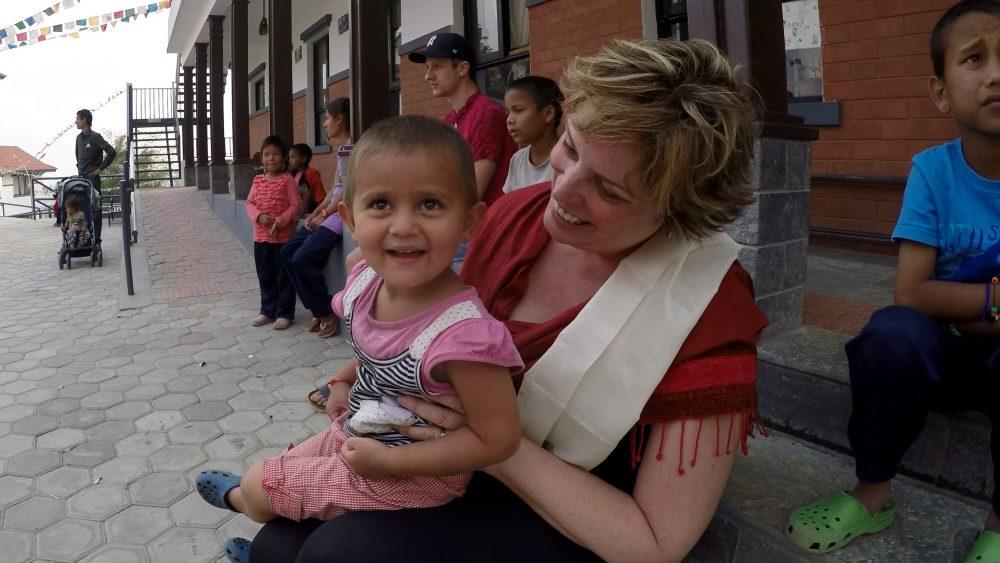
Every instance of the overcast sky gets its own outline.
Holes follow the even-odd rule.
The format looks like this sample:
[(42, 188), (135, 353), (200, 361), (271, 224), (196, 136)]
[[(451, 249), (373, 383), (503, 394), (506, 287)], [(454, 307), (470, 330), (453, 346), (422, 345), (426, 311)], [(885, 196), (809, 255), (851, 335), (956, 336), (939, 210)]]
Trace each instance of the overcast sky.
[[(114, 28), (102, 33), (82, 32), (80, 39), (61, 39), (7, 51), (0, 51), (0, 72), (8, 77), (0, 82), (0, 145), (17, 145), (34, 156), (50, 138), (73, 122), (77, 109), (96, 107), (110, 95), (130, 82), (136, 87), (170, 87), (175, 78), (176, 55), (165, 53), (169, 13), (164, 11), (127, 23), (120, 23)], [(48, 17), (42, 26), (138, 7), (143, 0), (81, 0), (80, 5)], [(57, 168), (59, 175), (75, 174), (74, 140), (77, 132), (75, 128), (46, 150), (43, 161)], [(9, 26), (54, 4), (57, 0), (0, 0), (0, 29)], [(94, 114), (94, 128), (99, 131), (111, 130), (120, 134), (125, 132), (125, 104), (122, 96)]]

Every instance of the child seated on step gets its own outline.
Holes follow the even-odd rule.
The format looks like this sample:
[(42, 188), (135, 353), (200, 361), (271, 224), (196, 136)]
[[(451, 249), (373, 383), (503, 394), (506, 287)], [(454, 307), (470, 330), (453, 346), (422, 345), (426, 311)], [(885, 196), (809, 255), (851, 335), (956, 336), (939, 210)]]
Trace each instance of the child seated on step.
[(246, 211), (254, 226), (254, 260), (260, 287), (261, 303), (259, 315), (251, 322), (252, 326), (261, 326), (273, 323), (274, 330), (284, 330), (290, 326), (294, 317), (295, 303), (295, 292), (287, 271), (280, 257), (280, 251), (295, 231), (298, 216), (302, 203), (295, 181), (287, 172), (288, 147), (280, 137), (274, 135), (266, 137), (262, 144), (261, 157), (264, 173), (255, 176), (246, 203)]
[[(992, 418), (994, 438), (991, 449), (994, 483), (1000, 483), (1000, 365), (997, 360), (1000, 310), (1000, 88), (1000, 3), (995, 0), (962, 0), (945, 12), (934, 28), (930, 43), (934, 75), (930, 80), (930, 97), (940, 113), (953, 115), (960, 137), (914, 156), (893, 240), (900, 242), (894, 304), (876, 312), (858, 336), (847, 343), (853, 410), (847, 430), (856, 463), (856, 485), (831, 499), (800, 508), (791, 515), (786, 530), (796, 546), (818, 554), (838, 549), (861, 535), (877, 532), (892, 524), (897, 508), (890, 489), (904, 454), (921, 433), (929, 411), (965, 409), (981, 410)], [(990, 513), (967, 561), (1000, 561), (1000, 491), (994, 489)]]
[[(257, 463), (242, 477), (219, 471), (204, 471), (197, 480), (198, 491), (210, 504), (244, 513), (255, 521), (266, 522), (279, 515), (296, 521), (308, 518), (326, 520), (350, 511), (433, 507), (462, 496), (473, 470), (501, 462), (513, 454), (520, 440), (520, 427), (510, 370), (524, 367), (506, 326), (490, 316), (474, 289), (465, 285), (451, 269), (451, 260), (460, 242), (467, 240), (487, 207), (478, 198), (471, 150), (457, 131), (438, 120), (411, 115), (383, 120), (367, 131), (352, 152), (340, 212), (362, 250), (363, 260), (353, 268), (344, 289), (333, 298), (333, 310), (345, 320), (356, 357), (352, 369), (339, 372), (342, 379), (332, 381), (327, 409), (334, 425), (279, 456)], [(397, 404), (397, 396), (432, 397), (457, 394), (468, 422), (466, 427), (446, 434)]]
[(76, 196), (71, 196), (64, 201), (66, 219), (62, 226), (65, 242), (67, 247), (72, 250), (76, 250), (82, 246), (87, 246), (90, 238), (86, 215), (80, 210), (80, 206)]
[(538, 76), (526, 76), (511, 83), (505, 95), (505, 104), (508, 111), (507, 128), (513, 139), (522, 147), (512, 157), (503, 189), (504, 194), (553, 179), (553, 174), (548, 155), (558, 140), (558, 131), (562, 116), (562, 92), (553, 80)]

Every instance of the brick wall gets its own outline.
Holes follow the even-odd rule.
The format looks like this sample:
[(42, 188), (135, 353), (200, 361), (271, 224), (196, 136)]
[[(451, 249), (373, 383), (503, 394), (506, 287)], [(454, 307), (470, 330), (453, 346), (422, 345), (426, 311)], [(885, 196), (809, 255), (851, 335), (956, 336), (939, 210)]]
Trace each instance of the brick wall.
[(302, 95), (292, 100), (293, 132), (293, 139), (292, 144), (299, 143), (306, 143), (312, 146), (313, 144), (307, 135), (307, 127), (306, 96)]
[(263, 141), (270, 133), (269, 112), (265, 112), (261, 114), (250, 118), (249, 125), (249, 140), (251, 156), (260, 152), (260, 148)]
[(411, 62), (405, 57), (401, 57), (401, 61), (399, 66), (401, 91), (401, 111), (405, 114), (419, 114), (431, 117), (440, 118), (449, 112), (451, 108), (446, 98), (437, 98), (432, 95), (430, 85), (423, 79), (426, 69), (425, 65)]
[(531, 73), (558, 79), (568, 59), (576, 55), (594, 52), (615, 38), (632, 39), (642, 39), (642, 17), (640, 0), (552, 0), (529, 9)]
[(954, 137), (956, 132), (952, 118), (939, 114), (929, 100), (927, 79), (932, 73), (928, 44), (933, 25), (953, 0), (819, 0), (823, 49), (824, 98), (841, 101), (841, 122), (839, 126), (821, 127), (819, 140), (813, 143), (813, 173), (892, 177), (906, 177), (912, 155), (928, 147)]

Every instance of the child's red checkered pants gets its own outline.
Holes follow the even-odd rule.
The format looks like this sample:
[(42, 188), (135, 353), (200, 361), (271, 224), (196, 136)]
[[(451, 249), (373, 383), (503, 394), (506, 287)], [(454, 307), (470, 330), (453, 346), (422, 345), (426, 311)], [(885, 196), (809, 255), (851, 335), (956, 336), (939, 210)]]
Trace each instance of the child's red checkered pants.
[(310, 438), (279, 456), (266, 458), (263, 465), (262, 485), (271, 509), (275, 514), (297, 521), (309, 518), (328, 520), (349, 511), (425, 508), (442, 505), (462, 495), (469, 481), (470, 474), (445, 477), (431, 477), (393, 478), (382, 480), (368, 480), (357, 475), (347, 464), (339, 452), (346, 438), (341, 426), (345, 417), (341, 418), (328, 429)]

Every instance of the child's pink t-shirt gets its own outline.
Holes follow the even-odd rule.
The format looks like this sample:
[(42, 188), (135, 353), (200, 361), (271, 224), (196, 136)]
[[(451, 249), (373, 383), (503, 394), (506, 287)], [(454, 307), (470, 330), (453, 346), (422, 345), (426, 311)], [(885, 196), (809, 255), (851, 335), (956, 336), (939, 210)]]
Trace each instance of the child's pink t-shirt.
[[(282, 243), (287, 242), (295, 232), (297, 221), (297, 214), (300, 209), (302, 201), (295, 182), (290, 174), (284, 173), (271, 178), (266, 174), (259, 174), (254, 178), (251, 189), (246, 201), (246, 211), (254, 226), (254, 242)], [(270, 235), (269, 228), (257, 222), (258, 217), (265, 212), (277, 221), (279, 228), (275, 235)]]
[[(434, 367), (445, 361), (466, 361), (486, 363), (512, 369), (523, 369), (523, 363), (507, 328), (488, 313), (474, 288), (468, 287), (463, 291), (438, 303), (421, 313), (398, 321), (379, 321), (373, 317), (372, 310), (378, 291), (382, 284), (382, 278), (377, 275), (357, 297), (352, 308), (351, 336), (362, 351), (372, 358), (386, 360), (393, 358), (409, 348), (415, 339), (448, 308), (463, 301), (473, 302), (479, 311), (482, 317), (462, 320), (444, 331), (433, 340), (424, 354), (420, 369), (420, 376), (424, 389), (433, 394), (454, 394), (456, 390), (449, 384), (436, 381), (430, 376)], [(343, 300), (346, 289), (333, 296), (332, 306), (335, 313), (343, 319)], [(352, 283), (369, 265), (363, 260), (354, 267), (344, 287), (350, 287)]]

